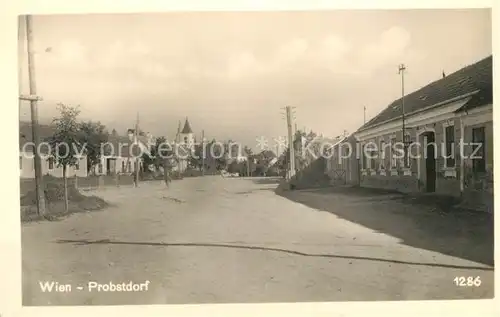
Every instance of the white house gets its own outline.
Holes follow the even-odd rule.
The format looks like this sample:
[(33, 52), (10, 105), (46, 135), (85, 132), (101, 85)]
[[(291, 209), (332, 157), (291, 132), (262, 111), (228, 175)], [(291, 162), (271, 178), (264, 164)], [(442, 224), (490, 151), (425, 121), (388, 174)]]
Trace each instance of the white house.
[[(19, 162), (20, 178), (35, 178), (35, 164), (33, 148), (31, 123), (25, 122), (19, 122), (19, 129), (20, 134), (19, 139)], [(50, 147), (46, 144), (40, 146), (39, 150), (41, 159), (42, 175), (49, 175), (55, 177), (63, 177), (63, 168), (56, 163), (53, 158), (48, 157)], [(82, 177), (87, 177), (87, 159), (85, 155), (82, 155), (79, 159), (78, 163), (74, 166), (69, 166), (66, 171), (66, 176), (71, 177), (75, 176)], [(53, 135), (53, 129), (48, 125), (40, 125), (39, 128), (40, 139), (43, 140), (52, 135)]]
[[(354, 135), (364, 151), (359, 152), (361, 186), (390, 188), (408, 192), (421, 191), (457, 196), (463, 196), (472, 193), (485, 200), (493, 198), (493, 105), (492, 82), (492, 55), (475, 63), (439, 79), (404, 97), (405, 142), (408, 154), (404, 156), (398, 155), (393, 145), (397, 143), (403, 145), (402, 99), (396, 100), (374, 118), (361, 127)], [(367, 148), (369, 143), (377, 145), (370, 155), (365, 154), (372, 150)], [(475, 157), (470, 155), (476, 151)]]
[[(35, 163), (33, 151), (25, 151), (21, 150), (19, 154), (19, 158), (20, 178), (35, 178)], [(63, 169), (61, 166), (57, 166), (56, 162), (45, 153), (41, 153), (41, 158), (42, 175), (49, 175), (55, 177), (63, 177)], [(75, 166), (69, 166), (66, 171), (66, 177), (72, 177), (76, 176), (81, 177), (87, 177), (87, 158), (83, 155)]]
[(107, 143), (103, 144), (101, 148), (103, 153), (101, 155), (100, 163), (95, 166), (93, 173), (97, 175), (130, 174), (136, 172), (137, 162), (139, 160), (139, 168), (142, 168), (142, 154), (150, 155), (150, 146), (154, 139), (150, 134), (147, 136), (138, 136), (136, 141), (135, 135), (135, 131), (129, 128), (127, 137), (114, 135), (110, 136)]

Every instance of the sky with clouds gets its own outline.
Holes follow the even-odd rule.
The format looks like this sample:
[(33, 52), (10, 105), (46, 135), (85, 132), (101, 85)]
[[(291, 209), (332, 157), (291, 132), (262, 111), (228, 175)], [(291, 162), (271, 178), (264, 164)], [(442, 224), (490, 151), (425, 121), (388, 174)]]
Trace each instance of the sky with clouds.
[[(282, 107), (294, 105), (297, 126), (333, 137), (345, 130), (353, 133), (363, 122), (363, 106), (368, 120), (401, 95), (401, 79), (398, 73), (398, 64), (406, 63), (405, 89), (409, 92), (440, 78), (443, 71), (450, 73), (491, 54), (491, 13), (485, 9), (466, 10), (430, 10), (279, 12), (202, 12), (109, 15), (55, 15), (33, 16), (36, 77), (38, 93), (45, 99), (40, 104), (40, 120), (47, 123), (56, 113), (56, 103), (80, 105), (82, 119), (98, 120), (122, 133), (134, 125), (137, 111), (143, 130), (173, 138), (179, 121), (187, 116), (198, 137), (203, 129), (209, 138), (238, 140), (255, 148), (255, 138), (261, 136), (271, 139), (287, 134)], [(27, 65), (24, 23), (20, 23), (21, 91), (28, 94)], [(29, 104), (23, 103), (20, 108), (20, 119), (29, 121)]]

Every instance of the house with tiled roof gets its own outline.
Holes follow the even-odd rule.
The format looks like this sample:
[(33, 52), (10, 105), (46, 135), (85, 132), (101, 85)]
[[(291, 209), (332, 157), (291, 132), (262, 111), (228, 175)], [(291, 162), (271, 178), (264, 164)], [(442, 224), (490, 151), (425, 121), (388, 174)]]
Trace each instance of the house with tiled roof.
[[(362, 186), (387, 188), (410, 192), (419, 191), (461, 196), (474, 191), (481, 194), (492, 194), (493, 148), (493, 116), (492, 55), (439, 79), (394, 101), (376, 116), (365, 124), (354, 135), (362, 150), (358, 154), (361, 176), (360, 182)], [(405, 137), (403, 140), (403, 119)]]
[(94, 174), (99, 175), (127, 174), (134, 173), (138, 162), (141, 169), (143, 162), (142, 155), (151, 155), (150, 148), (154, 139), (150, 134), (146, 135), (139, 135), (136, 137), (134, 129), (127, 129), (127, 136), (113, 135), (109, 135), (107, 143), (103, 144), (101, 148), (102, 152), (100, 163), (94, 168)]
[(351, 156), (355, 149), (356, 144), (356, 140), (353, 134), (349, 134), (345, 133), (323, 146), (325, 153), (323, 153), (325, 160), (325, 173), (330, 179), (330, 185), (358, 185), (359, 181), (359, 172), (357, 159)]
[[(34, 144), (32, 136), (32, 125), (28, 122), (19, 122), (19, 160), (20, 178), (35, 178), (34, 155)], [(55, 129), (52, 125), (46, 124), (39, 124), (38, 133), (42, 143), (38, 148), (42, 159), (41, 161), (42, 175), (49, 175), (55, 177), (63, 177), (63, 168), (57, 165), (55, 161), (50, 156), (50, 146), (44, 141), (54, 135)], [(75, 175), (79, 177), (87, 177), (87, 157), (83, 154), (76, 165), (68, 167), (66, 172), (68, 177), (74, 177)]]
[[(128, 136), (121, 136), (117, 134), (110, 134), (106, 143), (101, 144), (101, 155), (100, 162), (89, 171), (87, 169), (87, 158), (85, 154), (82, 154), (77, 164), (67, 168), (67, 176), (70, 177), (76, 176), (81, 177), (85, 177), (89, 174), (100, 175), (107, 175), (119, 173), (124, 174), (129, 174), (134, 172), (138, 159), (140, 167), (142, 167), (142, 154), (150, 154), (149, 146), (153, 139), (151, 135), (142, 135), (138, 137), (136, 142), (133, 129), (128, 129)], [(35, 174), (34, 170), (33, 147), (31, 123), (27, 122), (19, 122), (19, 156), (20, 174), (21, 178), (34, 178)], [(49, 124), (39, 124), (39, 134), (42, 144), (39, 148), (42, 158), (42, 174), (57, 177), (63, 177), (62, 167), (57, 166), (56, 162), (49, 157), (49, 148), (48, 144), (43, 142), (55, 134), (55, 127)]]

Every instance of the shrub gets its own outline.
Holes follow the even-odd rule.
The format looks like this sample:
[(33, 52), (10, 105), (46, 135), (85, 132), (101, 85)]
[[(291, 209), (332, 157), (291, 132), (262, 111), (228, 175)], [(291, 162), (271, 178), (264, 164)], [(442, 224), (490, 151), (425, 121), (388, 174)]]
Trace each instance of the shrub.
[[(62, 201), (64, 201), (64, 184), (60, 182), (49, 182), (51, 181), (45, 183), (45, 198), (47, 203), (52, 203)], [(25, 195), (20, 198), (22, 206), (36, 205), (37, 197), (36, 193), (36, 189), (28, 191)], [(79, 202), (83, 201), (86, 197), (80, 193), (77, 189), (72, 186), (68, 185), (68, 197), (69, 201), (74, 202)]]

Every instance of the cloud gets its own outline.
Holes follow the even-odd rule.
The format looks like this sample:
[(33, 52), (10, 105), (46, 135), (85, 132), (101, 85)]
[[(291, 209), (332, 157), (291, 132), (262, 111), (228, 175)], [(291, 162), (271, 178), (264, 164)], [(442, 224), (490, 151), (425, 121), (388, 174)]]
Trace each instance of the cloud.
[[(78, 41), (74, 40), (68, 40), (61, 43), (58, 48), (55, 52), (60, 61), (65, 64), (69, 64), (85, 62), (87, 61), (87, 48)], [(52, 50), (49, 51), (52, 52)]]
[(360, 69), (364, 70), (364, 72), (371, 73), (380, 68), (390, 64), (398, 64), (402, 62), (401, 59), (407, 55), (408, 53), (415, 54), (415, 52), (411, 53), (410, 49), (411, 39), (411, 34), (403, 28), (395, 26), (386, 30), (378, 37), (376, 41), (369, 43), (362, 48), (358, 56), (358, 64)]
[(224, 71), (220, 75), (219, 77), (231, 80), (238, 80), (258, 75), (267, 74), (278, 71), (291, 64), (300, 60), (306, 53), (308, 49), (308, 42), (303, 39), (297, 38), (289, 41), (278, 47), (268, 60), (258, 60), (251, 51), (245, 51), (237, 53), (229, 57)]
[(227, 67), (226, 75), (228, 78), (233, 80), (261, 73), (265, 70), (265, 66), (257, 60), (253, 54), (249, 52), (243, 52), (236, 55), (230, 56)]
[(152, 52), (151, 48), (141, 42), (136, 42), (131, 45), (129, 50), (130, 54), (134, 55), (135, 56), (146, 56), (151, 54)]
[(106, 46), (89, 51), (82, 43), (72, 39), (61, 42), (58, 46), (53, 48), (52, 58), (51, 67), (57, 66), (69, 69), (68, 65), (79, 66), (77, 71), (81, 73), (92, 67), (94, 73), (118, 73), (122, 75), (154, 80), (175, 80), (189, 84), (193, 79), (210, 78), (220, 80), (237, 81), (263, 75), (273, 74), (278, 75), (288, 71), (298, 72), (314, 68), (323, 69), (334, 74), (356, 77), (363, 77), (370, 76), (377, 70), (389, 64), (397, 64), (409, 58), (415, 58), (419, 56), (418, 52), (410, 50), (411, 38), (410, 33), (402, 27), (393, 26), (382, 33), (376, 38), (369, 42), (355, 45), (347, 39), (336, 34), (329, 34), (315, 42), (299, 37), (291, 38), (280, 45), (266, 58), (258, 58), (250, 48), (235, 53), (229, 56), (222, 68), (202, 64), (197, 60), (189, 60), (186, 56), (174, 63), (170, 60), (163, 58), (150, 46), (138, 39), (130, 44), (119, 40), (113, 41)]
[(274, 63), (277, 67), (298, 61), (300, 59), (305, 55), (309, 47), (308, 43), (305, 39), (297, 38), (290, 41), (279, 47), (275, 55), (274, 59)]
[(328, 69), (338, 72), (343, 72), (350, 69), (350, 65), (346, 65), (345, 59), (347, 55), (352, 49), (351, 45), (343, 38), (335, 35), (328, 35), (318, 42), (312, 43), (302, 38), (294, 38), (284, 43), (273, 52), (268, 60), (259, 60), (250, 52), (246, 52), (233, 56), (229, 59), (227, 69), (225, 73), (226, 77), (232, 80), (240, 79), (251, 76), (262, 74), (278, 73), (287, 70), (291, 65), (300, 66), (299, 68), (309, 67), (314, 66)]
[(74, 39), (66, 39), (53, 46), (47, 47), (41, 47), (36, 49), (36, 64), (38, 69), (46, 70), (66, 70), (68, 69), (87, 70), (90, 63), (89, 58), (89, 51), (82, 43)]
[(334, 35), (328, 35), (321, 43), (318, 52), (319, 57), (324, 60), (337, 61), (345, 56), (351, 49), (350, 44), (344, 39), (338, 36)]
[(321, 40), (317, 45), (310, 57), (309, 62), (313, 63), (316, 67), (327, 69), (335, 73), (341, 74), (352, 72), (352, 68), (347, 61), (349, 52), (353, 49), (350, 43), (342, 37), (331, 34)]
[(98, 70), (108, 72), (120, 71), (134, 77), (156, 79), (172, 79), (175, 75), (174, 71), (168, 67), (165, 63), (157, 58), (149, 46), (140, 41), (135, 41), (130, 44), (126, 44), (118, 40), (113, 42), (108, 46), (103, 48), (103, 52), (95, 52), (97, 57), (95, 65)]

